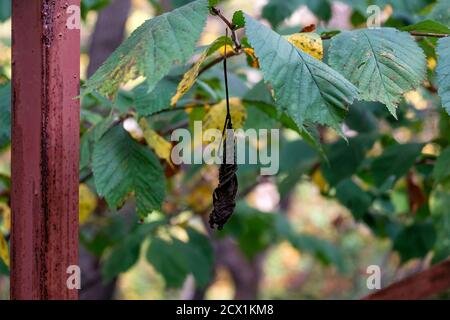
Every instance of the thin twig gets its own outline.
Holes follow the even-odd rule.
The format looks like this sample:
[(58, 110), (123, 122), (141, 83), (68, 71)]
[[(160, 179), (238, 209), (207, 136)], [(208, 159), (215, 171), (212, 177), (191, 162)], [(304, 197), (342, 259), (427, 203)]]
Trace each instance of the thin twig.
[(449, 34), (431, 33), (416, 31), (410, 31), (409, 33), (414, 36), (430, 37), (441, 38), (447, 37), (450, 36)]
[(236, 26), (225, 17), (222, 14), (220, 10), (214, 7), (212, 7), (211, 10), (214, 14), (218, 16), (227, 26), (231, 31), (231, 37), (235, 45), (235, 51), (239, 51), (241, 48), (241, 44), (240, 44), (236, 34)]
[[(435, 33), (431, 33), (416, 31), (409, 31), (409, 32), (412, 36), (423, 37), (429, 37), (442, 38), (449, 37), (450, 35), (448, 34)], [(328, 40), (339, 34), (340, 33), (337, 33), (333, 34), (326, 34), (322, 36), (321, 37), (322, 40)]]
[[(224, 56), (220, 56), (211, 61), (199, 70), (198, 76), (215, 66), (217, 64), (222, 62), (224, 58)], [(232, 52), (227, 53), (227, 58), (240, 55), (243, 52), (239, 51), (239, 52), (234, 51)]]
[(211, 104), (215, 104), (215, 102), (209, 103), (211, 102), (205, 102), (202, 104), (191, 105), (189, 104), (177, 107), (170, 108), (161, 110), (152, 114), (152, 116), (164, 113), (178, 111), (186, 110), (192, 108), (202, 108), (206, 106), (204, 105)]

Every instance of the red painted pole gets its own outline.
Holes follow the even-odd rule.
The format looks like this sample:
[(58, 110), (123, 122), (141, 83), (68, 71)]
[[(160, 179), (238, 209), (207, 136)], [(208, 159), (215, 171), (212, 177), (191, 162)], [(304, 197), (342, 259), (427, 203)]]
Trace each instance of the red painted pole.
[(75, 98), (79, 93), (79, 72), (80, 30), (67, 28), (68, 8), (72, 5), (79, 6), (79, 0), (13, 0), (12, 14), (13, 96), (12, 137), (12, 175), (11, 294), (11, 299), (77, 299), (77, 290), (68, 289), (66, 283), (69, 276), (66, 269), (71, 265), (78, 265), (78, 192), (79, 170), (79, 103)]

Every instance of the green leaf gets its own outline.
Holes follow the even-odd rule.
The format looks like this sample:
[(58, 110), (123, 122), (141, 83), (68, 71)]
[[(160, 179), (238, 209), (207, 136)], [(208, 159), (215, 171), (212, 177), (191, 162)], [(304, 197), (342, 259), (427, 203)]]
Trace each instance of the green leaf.
[(321, 262), (326, 265), (335, 264), (340, 271), (344, 271), (345, 268), (342, 253), (338, 247), (326, 240), (307, 234), (297, 234), (293, 229), (287, 218), (281, 214), (276, 214), (275, 217), (276, 230), (280, 238), (285, 239), (291, 243), (298, 251), (312, 253)]
[(291, 16), (294, 11), (303, 4), (307, 2), (304, 0), (288, 0), (290, 1), (282, 0), (270, 0), (267, 4), (263, 9), (262, 13), (262, 17), (268, 20), (272, 25), (272, 26), (276, 26), (280, 24), (283, 20)]
[(102, 265), (102, 272), (103, 278), (108, 282), (121, 273), (126, 271), (132, 267), (138, 260), (140, 252), (141, 245), (145, 237), (151, 232), (159, 226), (162, 222), (157, 221), (139, 226), (123, 239), (115, 246), (113, 248)]
[(307, 0), (307, 5), (309, 10), (310, 10), (321, 20), (327, 21), (331, 19), (332, 13), (332, 8), (331, 1), (329, 0)]
[(196, 43), (204, 26), (208, 12), (208, 0), (197, 0), (173, 11), (147, 21), (131, 34), (85, 84), (83, 95), (96, 90), (101, 94), (107, 96), (114, 96), (120, 85), (141, 76), (146, 77), (148, 91), (152, 91), (160, 80), (167, 74), (174, 65), (183, 64), (193, 55)]
[(228, 225), (226, 225), (224, 231), (229, 234), (232, 234), (236, 239), (242, 252), (246, 257), (251, 258), (255, 257), (259, 253), (266, 249), (271, 245), (274, 244), (276, 235), (274, 232), (274, 214), (263, 212), (248, 206), (246, 203), (240, 202), (237, 207), (233, 216)]
[(80, 145), (80, 170), (87, 168), (91, 164), (93, 148), (96, 142), (102, 138), (102, 137), (108, 130), (112, 125), (114, 118), (111, 116), (109, 116), (103, 119), (98, 123), (83, 134), (81, 138)]
[(189, 266), (184, 256), (182, 243), (180, 244), (181, 241), (173, 238), (169, 241), (156, 237), (151, 240), (151, 242), (146, 255), (148, 262), (152, 264), (156, 271), (157, 271), (164, 277), (167, 287), (172, 288), (178, 288), (182, 286), (189, 271)]
[(441, 98), (442, 104), (446, 111), (450, 116), (450, 37), (439, 39), (437, 48), (438, 60), (438, 64), (436, 69), (437, 75), (438, 92)]
[(208, 0), (209, 2), (209, 6), (212, 7), (218, 5), (221, 0)]
[(245, 19), (244, 14), (242, 10), (238, 10), (233, 14), (232, 23), (237, 29), (245, 27)]
[(444, 190), (440, 188), (436, 188), (432, 193), (430, 199), (430, 204), (431, 218), (433, 222), (436, 229), (437, 237), (433, 250), (434, 251), (432, 263), (436, 263), (446, 259), (450, 256), (450, 240), (449, 236), (450, 232), (450, 193), (448, 190)]
[(412, 143), (409, 144), (398, 144), (387, 147), (384, 151), (382, 155), (375, 159), (372, 164), (372, 172), (375, 184), (380, 187), (389, 180), (392, 184), (402, 176), (406, 175), (409, 170), (414, 164), (417, 158), (420, 154), (424, 144)]
[(439, 183), (444, 181), (448, 178), (450, 177), (450, 147), (448, 147), (442, 151), (439, 157), (438, 157), (433, 170), (433, 178), (435, 179), (436, 183)]
[(428, 17), (433, 20), (437, 21), (449, 27), (450, 23), (450, 0), (439, 0), (434, 6)]
[(431, 20), (425, 20), (412, 25), (411, 25), (401, 28), (402, 31), (409, 31), (407, 32), (413, 31), (429, 33), (437, 33), (450, 34), (450, 29), (445, 25), (435, 21)]
[(392, 28), (381, 28), (377, 29), (365, 29), (343, 32), (332, 39), (329, 51), (329, 64), (359, 88), (360, 92), (360, 99), (371, 101), (379, 101), (386, 105), (392, 115), (396, 116), (396, 108), (400, 101), (402, 94), (418, 87), (424, 79), (426, 70), (426, 62), (424, 53), (409, 34)]
[(148, 85), (144, 83), (138, 86), (133, 90), (135, 97), (134, 99), (135, 103), (135, 107), (137, 111), (139, 116), (148, 116), (160, 111), (166, 109), (170, 108), (170, 104), (171, 98), (175, 93), (177, 89), (178, 82), (181, 81), (179, 77), (166, 76), (161, 80), (151, 92), (148, 92)]
[(303, 122), (308, 121), (328, 125), (340, 132), (340, 125), (348, 107), (357, 95), (357, 89), (342, 76), (323, 63), (298, 49), (278, 34), (247, 15), (245, 15), (246, 21), (246, 34), (259, 60), (265, 81), (271, 84), (275, 92), (275, 100), (279, 109), (291, 117), (299, 127), (303, 127)]
[(427, 222), (428, 223), (417, 223), (407, 227), (402, 230), (397, 236), (394, 240), (394, 249), (400, 253), (401, 259), (404, 262), (408, 260), (416, 257), (421, 258), (425, 256), (432, 248), (436, 240), (436, 233), (432, 224)]
[(11, 14), (11, 1), (13, 0), (3, 0), (1, 1), (0, 2), (0, 22), (6, 21), (6, 20), (10, 18)]
[(367, 134), (361, 134), (357, 136), (349, 139), (348, 142), (341, 140), (331, 145), (327, 153), (329, 161), (321, 166), (325, 178), (331, 185), (335, 185), (342, 180), (349, 177), (355, 173), (356, 173), (366, 156), (366, 154), (372, 147), (375, 141), (376, 137), (375, 135)]
[(345, 206), (350, 210), (355, 220), (360, 220), (371, 206), (372, 200), (371, 196), (350, 179), (347, 179), (340, 182), (336, 187), (336, 198)]
[(367, 133), (376, 132), (378, 129), (378, 121), (376, 117), (372, 111), (367, 107), (371, 104), (377, 104), (379, 103), (360, 101), (356, 101), (350, 108), (349, 112), (345, 120), (347, 126), (352, 130), (356, 131), (360, 133)]
[(165, 188), (165, 180), (162, 168), (159, 162), (150, 149), (138, 143), (124, 130), (122, 126), (115, 126), (106, 132), (94, 147), (93, 158), (93, 169), (95, 184), (99, 195), (105, 197), (110, 207), (117, 208), (122, 205), (130, 193), (134, 192), (138, 214), (143, 217), (160, 208), (164, 198)]
[(209, 240), (206, 236), (191, 228), (187, 228), (189, 239), (187, 243), (181, 243), (181, 248), (185, 259), (186, 259), (189, 269), (192, 273), (198, 287), (202, 288), (206, 287), (209, 283), (213, 274), (214, 261), (213, 256), (213, 249)]
[(0, 87), (0, 149), (6, 145), (10, 143), (11, 135), (11, 84), (9, 81), (7, 84)]
[[(246, 122), (246, 128), (264, 128), (268, 129), (275, 126), (275, 120), (280, 123), (286, 128), (296, 131), (299, 135), (319, 152), (324, 157), (324, 153), (317, 130), (313, 123), (307, 122), (301, 128), (284, 112), (279, 112), (276, 107), (276, 104), (267, 86), (262, 80), (256, 84), (245, 94), (243, 102), (248, 110), (249, 115)], [(249, 113), (253, 111), (253, 115)]]

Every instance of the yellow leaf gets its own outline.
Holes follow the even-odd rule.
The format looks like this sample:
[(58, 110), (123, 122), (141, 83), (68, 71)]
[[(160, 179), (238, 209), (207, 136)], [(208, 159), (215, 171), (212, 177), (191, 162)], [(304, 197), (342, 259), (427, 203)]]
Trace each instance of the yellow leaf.
[(9, 268), (10, 264), (10, 260), (9, 251), (8, 245), (2, 233), (0, 233), (0, 257), (2, 261), (3, 259), (4, 264)]
[(5, 231), (9, 232), (10, 231), (11, 221), (11, 210), (7, 204), (5, 203), (0, 203), (0, 216), (2, 216), (2, 226), (4, 230)]
[(219, 52), (221, 56), (224, 56), (225, 54), (225, 48), (226, 46), (226, 51), (227, 55), (228, 55), (233, 52), (234, 52), (234, 50), (232, 46), (228, 44), (226, 45), (224, 45), (219, 48)]
[(208, 184), (204, 184), (192, 190), (192, 192), (188, 195), (186, 200), (188, 204), (193, 210), (196, 213), (203, 213), (209, 209), (212, 203), (212, 194), (215, 188)]
[(96, 196), (90, 189), (86, 184), (80, 184), (79, 187), (79, 221), (80, 225), (83, 225), (89, 218), (96, 208), (97, 206), (97, 201), (98, 201)]
[(207, 58), (209, 49), (205, 50), (197, 61), (184, 75), (177, 88), (176, 94), (172, 97), (171, 102), (171, 106), (175, 106), (182, 96), (184, 96), (191, 88), (195, 82), (200, 70), (201, 65), (205, 60)]
[(171, 159), (171, 154), (172, 146), (171, 142), (166, 140), (155, 131), (149, 128), (147, 120), (144, 118), (142, 118), (139, 123), (143, 131), (144, 138), (149, 147), (154, 151), (159, 158), (163, 159), (168, 162), (170, 166), (173, 166)]
[(175, 106), (182, 96), (183, 96), (191, 89), (195, 82), (199, 74), (201, 66), (206, 59), (208, 57), (214, 53), (218, 50), (223, 57), (225, 50), (226, 45), (227, 53), (234, 52), (233, 48), (229, 44), (221, 45), (221, 43), (226, 43), (230, 39), (223, 39), (222, 37), (217, 39), (203, 52), (199, 58), (193, 65), (184, 75), (182, 79), (178, 85), (177, 90), (175, 94), (171, 100), (171, 106)]
[(319, 34), (314, 33), (310, 32), (304, 33), (296, 33), (285, 37), (287, 40), (301, 50), (319, 60), (323, 60), (323, 45), (322, 40)]
[[(204, 117), (203, 122), (203, 130), (213, 129), (217, 129), (222, 131), (225, 123), (226, 113), (226, 101), (224, 100), (219, 103), (211, 107)], [(244, 124), (247, 117), (247, 113), (245, 108), (240, 99), (236, 98), (230, 98), (230, 111), (232, 120), (233, 128), (236, 129), (242, 128)]]
[(432, 71), (436, 68), (437, 62), (435, 58), (431, 57), (430, 56), (427, 60), (427, 64), (429, 69)]
[(246, 53), (247, 57), (247, 60), (250, 66), (254, 68), (260, 68), (259, 61), (255, 54), (254, 49), (252, 48), (245, 48), (242, 50)]
[(323, 176), (322, 172), (321, 172), (320, 168), (316, 168), (318, 169), (315, 169), (311, 176), (312, 181), (319, 189), (321, 193), (325, 193), (328, 191), (329, 187), (328, 183), (327, 182)]

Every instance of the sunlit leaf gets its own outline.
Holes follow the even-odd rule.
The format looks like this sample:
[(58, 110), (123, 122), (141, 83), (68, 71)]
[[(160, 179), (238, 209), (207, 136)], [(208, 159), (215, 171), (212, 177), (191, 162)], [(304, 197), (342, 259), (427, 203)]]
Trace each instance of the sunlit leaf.
[(137, 211), (140, 216), (144, 217), (153, 211), (160, 208), (165, 195), (165, 180), (162, 168), (159, 162), (150, 149), (140, 144), (136, 141), (120, 126), (115, 126), (106, 132), (102, 138), (97, 142), (94, 148), (93, 159), (93, 169), (95, 184), (99, 195), (105, 198), (111, 208), (117, 208), (121, 206), (131, 193), (134, 193), (136, 200)]
[(259, 60), (265, 81), (269, 82), (274, 90), (277, 107), (283, 111), (293, 119), (299, 127), (303, 127), (303, 122), (308, 121), (328, 125), (340, 132), (340, 126), (348, 107), (357, 95), (357, 89), (347, 80), (328, 66), (300, 50), (272, 30), (250, 17), (246, 14), (246, 34)]
[(439, 40), (437, 49), (438, 57), (438, 63), (436, 71), (437, 73), (437, 81), (439, 89), (438, 91), (441, 98), (443, 107), (444, 107), (448, 114), (450, 114), (450, 37), (446, 37)]
[(330, 46), (329, 61), (332, 67), (343, 74), (350, 81), (357, 86), (360, 91), (360, 99), (371, 101), (379, 101), (386, 105), (392, 115), (396, 116), (396, 108), (400, 101), (402, 94), (418, 87), (424, 79), (426, 68), (426, 61), (424, 53), (417, 44), (412, 36), (405, 32), (401, 32), (392, 28), (381, 28), (377, 29), (365, 29), (343, 32), (333, 38)]
[(319, 60), (323, 60), (323, 45), (321, 37), (317, 34), (312, 32), (305, 32), (303, 33), (296, 33), (286, 37), (287, 40), (301, 50), (307, 53), (315, 58)]
[(195, 45), (205, 24), (208, 13), (208, 0), (197, 0), (173, 11), (156, 17), (147, 21), (132, 33), (94, 74), (86, 83), (83, 91), (83, 95), (96, 90), (101, 94), (109, 97), (114, 96), (120, 85), (142, 76), (146, 77), (147, 90), (151, 91), (162, 78), (177, 64), (181, 65), (185, 64), (194, 52)]

